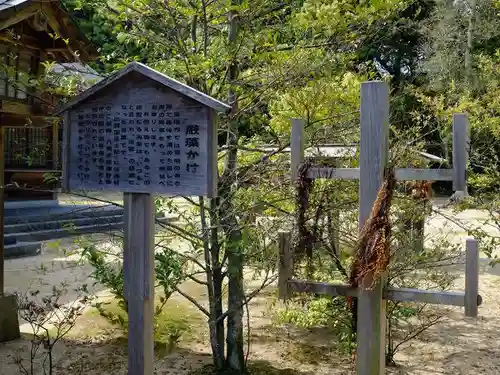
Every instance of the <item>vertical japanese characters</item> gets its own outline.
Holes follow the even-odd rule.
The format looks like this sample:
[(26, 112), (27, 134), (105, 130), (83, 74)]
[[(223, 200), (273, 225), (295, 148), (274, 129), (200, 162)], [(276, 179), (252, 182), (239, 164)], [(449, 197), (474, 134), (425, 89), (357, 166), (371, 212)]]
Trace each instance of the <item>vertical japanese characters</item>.
[(147, 104), (121, 104), (82, 106), (75, 114), (76, 118), (77, 138), (74, 138), (77, 155), (73, 159), (72, 168), (78, 184), (84, 186), (91, 180), (98, 184), (95, 188), (120, 191), (150, 189), (161, 191), (171, 188), (180, 192), (194, 179), (203, 179), (206, 174), (206, 164), (203, 159), (207, 152), (206, 147), (207, 128), (195, 120), (200, 109), (194, 108), (176, 108), (167, 103), (149, 103)]

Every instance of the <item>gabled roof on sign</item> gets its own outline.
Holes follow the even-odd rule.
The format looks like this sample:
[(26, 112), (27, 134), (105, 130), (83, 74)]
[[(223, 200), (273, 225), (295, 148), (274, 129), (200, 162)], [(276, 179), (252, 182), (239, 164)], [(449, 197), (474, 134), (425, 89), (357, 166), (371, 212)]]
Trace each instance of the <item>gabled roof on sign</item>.
[(67, 103), (56, 111), (57, 116), (77, 105), (81, 102), (96, 94), (114, 82), (132, 72), (136, 72), (145, 76), (163, 85), (215, 110), (221, 112), (226, 112), (232, 108), (228, 105), (201, 92), (163, 74), (141, 63), (133, 62), (121, 70), (104, 79)]

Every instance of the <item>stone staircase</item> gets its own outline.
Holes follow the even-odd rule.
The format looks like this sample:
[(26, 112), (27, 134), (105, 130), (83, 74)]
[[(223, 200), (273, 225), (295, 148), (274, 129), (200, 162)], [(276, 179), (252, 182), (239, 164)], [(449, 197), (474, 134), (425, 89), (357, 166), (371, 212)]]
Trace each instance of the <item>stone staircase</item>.
[[(64, 204), (60, 204), (56, 201), (26, 201), (24, 202), (7, 202), (5, 206), (4, 235), (5, 257), (9, 258), (36, 255), (41, 252), (41, 242), (62, 238), (76, 236), (84, 234), (108, 233), (123, 229), (123, 208), (111, 205)], [(169, 220), (169, 218), (159, 215), (160, 220)]]

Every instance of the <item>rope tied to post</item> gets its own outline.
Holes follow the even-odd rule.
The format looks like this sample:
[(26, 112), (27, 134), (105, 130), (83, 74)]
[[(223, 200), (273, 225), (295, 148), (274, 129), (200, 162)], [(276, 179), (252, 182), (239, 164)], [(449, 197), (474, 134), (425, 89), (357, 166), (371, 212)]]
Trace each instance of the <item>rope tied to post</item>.
[[(386, 168), (383, 183), (379, 190), (370, 215), (361, 231), (359, 241), (356, 248), (354, 262), (352, 263), (349, 281), (349, 285), (354, 288), (360, 287), (367, 289), (372, 288), (386, 271), (388, 267), (390, 259), (390, 247), (391, 225), (389, 216), (392, 199), (396, 183), (393, 168)], [(351, 342), (355, 341), (357, 326), (357, 298), (351, 297), (347, 297), (347, 307), (351, 312), (351, 334), (350, 338)], [(368, 275), (371, 279), (366, 279)]]
[[(366, 289), (372, 288), (388, 268), (390, 257), (390, 238), (391, 234), (390, 211), (391, 204), (396, 181), (393, 168), (386, 168), (384, 175), (384, 180), (382, 185), (378, 192), (377, 197), (372, 207), (372, 211), (361, 232), (358, 244), (355, 253), (355, 258), (352, 265), (349, 283), (351, 287), (356, 287), (360, 286)], [(370, 275), (370, 280), (365, 279)], [(369, 281), (369, 285), (365, 282)]]

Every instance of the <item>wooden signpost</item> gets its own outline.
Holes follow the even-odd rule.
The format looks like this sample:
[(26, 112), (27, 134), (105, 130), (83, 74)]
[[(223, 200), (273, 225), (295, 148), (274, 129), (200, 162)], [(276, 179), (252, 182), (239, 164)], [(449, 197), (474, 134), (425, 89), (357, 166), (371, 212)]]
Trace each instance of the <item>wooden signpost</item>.
[(122, 70), (94, 86), (70, 102), (57, 112), (64, 114), (63, 165), (63, 188), (68, 191), (124, 191), (125, 216), (124, 221), (124, 258), (125, 294), (128, 304), (129, 326), (128, 339), (129, 375), (153, 375), (154, 354), (153, 343), (154, 274), (154, 219), (155, 215), (154, 194), (192, 196), (215, 196), (217, 181), (217, 137), (216, 112), (226, 112), (231, 108), (225, 104), (143, 65), (138, 63), (132, 63)]
[[(340, 285), (293, 279), (293, 267), (289, 232), (282, 232), (279, 237), (279, 298), (285, 298), (293, 292), (323, 294), (333, 296), (352, 296), (358, 298), (357, 347), (356, 366), (358, 375), (381, 375), (385, 373), (385, 308), (387, 300), (400, 301), (409, 301), (460, 306), (464, 306), (466, 316), (476, 317), (482, 299), (478, 294), (478, 262), (479, 252), (476, 240), (468, 239), (466, 245), (466, 293), (431, 291), (403, 288), (393, 288), (387, 287), (385, 280), (378, 280), (373, 288), (353, 288), (347, 285)], [(311, 167), (306, 172), (308, 178), (344, 179), (359, 180), (359, 225), (360, 231), (368, 218), (380, 187), (383, 181), (383, 173), (388, 161), (389, 107), (389, 87), (385, 82), (374, 81), (363, 83), (361, 87), (360, 133), (360, 168), (337, 168)], [(466, 191), (466, 169), (468, 149), (468, 122), (465, 115), (454, 115), (453, 138), (453, 169), (395, 169), (395, 177), (399, 180), (452, 180), (456, 191)], [(297, 178), (297, 172), (304, 161), (304, 121), (296, 119), (292, 121), (291, 158), (291, 176)], [(368, 276), (366, 280), (371, 284)]]

